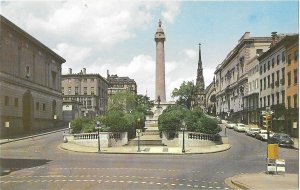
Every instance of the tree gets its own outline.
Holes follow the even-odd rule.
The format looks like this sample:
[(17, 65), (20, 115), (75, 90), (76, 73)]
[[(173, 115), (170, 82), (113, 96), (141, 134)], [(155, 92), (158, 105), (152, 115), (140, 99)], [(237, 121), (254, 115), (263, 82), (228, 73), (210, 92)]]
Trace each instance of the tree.
[(164, 110), (162, 114), (160, 115), (158, 120), (159, 130), (161, 131), (165, 131), (169, 132), (174, 131), (179, 131), (182, 126), (182, 121), (186, 122), (187, 130), (193, 132), (197, 132), (209, 134), (216, 134), (220, 132), (221, 130), (216, 119), (207, 117), (200, 109), (189, 110), (187, 109), (183, 106), (178, 105), (176, 106), (170, 107)]
[(191, 104), (192, 102), (195, 98), (195, 91), (196, 89), (194, 83), (191, 81), (186, 82), (184, 81), (180, 86), (180, 88), (179, 89), (175, 88), (172, 92), (172, 96), (173, 98), (177, 97), (178, 98), (176, 102), (179, 105), (183, 105), (187, 107), (189, 109), (191, 109)]
[(149, 100), (151, 99), (147, 96), (141, 95), (137, 95), (136, 97), (136, 101), (137, 105), (136, 110), (139, 112), (143, 112), (141, 113), (147, 114), (148, 110), (149, 110), (154, 106), (154, 102)]
[(80, 133), (85, 133), (94, 131), (94, 129), (95, 125), (93, 121), (85, 117), (81, 117), (76, 119), (75, 119), (71, 121), (71, 125), (72, 131), (73, 134)]
[(169, 132), (172, 131), (176, 131), (180, 130), (182, 121), (185, 117), (186, 113), (188, 110), (183, 107), (179, 105), (175, 106), (169, 107), (168, 108), (164, 110), (162, 114), (159, 116), (158, 121), (158, 126), (160, 131), (165, 131)]
[(135, 109), (136, 107), (136, 95), (132, 93), (128, 92), (121, 92), (116, 94), (115, 94), (110, 97), (108, 103), (108, 110), (120, 110), (125, 112), (129, 112)]

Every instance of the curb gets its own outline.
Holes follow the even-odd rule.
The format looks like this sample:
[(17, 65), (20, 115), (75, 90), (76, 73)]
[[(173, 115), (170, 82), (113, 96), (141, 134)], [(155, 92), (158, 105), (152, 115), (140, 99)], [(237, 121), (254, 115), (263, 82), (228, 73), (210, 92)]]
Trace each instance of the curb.
[(64, 129), (60, 129), (56, 130), (43, 133), (34, 135), (27, 136), (14, 139), (9, 139), (9, 141), (1, 142), (0, 141), (0, 145), (9, 143), (22, 140), (31, 138), (45, 135), (58, 132), (67, 130), (69, 128), (62, 128)]
[(242, 183), (240, 183), (236, 181), (235, 181), (232, 179), (230, 180), (232, 184), (233, 184), (239, 188), (243, 190), (249, 190), (252, 189), (248, 187)]
[[(212, 152), (193, 152), (182, 154), (184, 153), (162, 153), (156, 152), (150, 153), (152, 152), (114, 152), (102, 151), (98, 154), (136, 154), (143, 155), (147, 154), (154, 155), (180, 155), (185, 156), (183, 155), (198, 154), (208, 154), (222, 152), (229, 150), (232, 147), (229, 145), (230, 146), (225, 149), (219, 150)], [(62, 143), (58, 145), (58, 148), (63, 150), (66, 151), (81, 153), (98, 153), (97, 151), (91, 152), (80, 151), (72, 149), (72, 150), (66, 148), (61, 145), (64, 143)]]
[(238, 190), (242, 189), (243, 190), (248, 190), (252, 189), (243, 184), (238, 182), (233, 179), (235, 177), (230, 177), (225, 179), (225, 184), (233, 189)]

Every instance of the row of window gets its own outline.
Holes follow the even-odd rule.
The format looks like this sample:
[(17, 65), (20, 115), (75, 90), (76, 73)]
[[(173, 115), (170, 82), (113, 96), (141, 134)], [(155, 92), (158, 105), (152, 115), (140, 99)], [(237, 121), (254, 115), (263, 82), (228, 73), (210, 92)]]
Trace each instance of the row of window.
[[(298, 51), (295, 51), (294, 54), (294, 61), (297, 62), (298, 60)], [(288, 65), (290, 65), (291, 64), (292, 56), (290, 53), (288, 56)]]
[[(74, 80), (78, 82), (79, 81), (87, 82), (89, 79), (89, 82), (93, 82), (96, 80), (94, 78), (90, 79), (85, 78), (81, 79), (75, 78)], [(73, 81), (72, 80), (71, 78), (66, 80), (69, 82)]]
[[(10, 106), (10, 97), (8, 96), (4, 96), (4, 105), (6, 106)], [(18, 98), (14, 98), (14, 102), (13, 106), (16, 108), (20, 107), (19, 106), (19, 100)], [(40, 103), (38, 102), (36, 102), (35, 107), (36, 111), (39, 111), (40, 109)], [(44, 102), (42, 105), (42, 110), (45, 111), (46, 111), (46, 105)]]
[[(263, 107), (274, 105), (275, 105), (275, 96), (274, 94), (270, 94), (272, 95), (265, 96), (261, 98), (260, 99), (260, 106)], [(293, 97), (293, 107), (296, 108), (298, 107), (298, 98), (296, 93)], [(287, 102), (288, 108), (291, 108), (291, 98), (292, 98), (291, 96), (287, 96)], [(276, 94), (276, 104), (279, 104), (280, 97), (279, 96), (280, 93), (278, 91)], [(282, 102), (284, 105), (285, 101), (284, 99), (285, 93), (285, 91), (283, 91), (281, 92), (282, 96)]]
[[(10, 106), (10, 97), (8, 96), (4, 96), (4, 105), (6, 106)], [(19, 106), (19, 99), (18, 98), (14, 98), (14, 105), (13, 103), (14, 107), (18, 108)]]
[[(268, 72), (271, 68), (271, 65), (273, 69), (275, 65), (275, 59), (274, 57), (270, 60), (272, 61), (268, 60), (268, 62), (260, 66), (260, 74), (265, 73), (268, 69)], [(281, 60), (283, 64), (285, 61), (285, 51), (283, 51), (281, 56)], [(280, 54), (278, 55), (277, 56), (276, 64), (279, 65), (280, 63)]]
[[(94, 87), (90, 87), (90, 95), (95, 95), (95, 89)], [(79, 87), (75, 87), (74, 95), (75, 93), (75, 95), (79, 95), (80, 94), (79, 91)], [(67, 94), (68, 95), (72, 95), (72, 87), (68, 87)], [(88, 95), (87, 91), (87, 87), (83, 87), (83, 93), (84, 95)], [(62, 87), (62, 94), (65, 95), (64, 92), (64, 87)], [(100, 89), (99, 87), (99, 92), (101, 92)]]
[[(278, 92), (275, 94), (268, 95), (260, 98), (260, 107), (264, 107), (268, 106), (275, 105), (275, 95), (276, 95), (276, 104), (279, 104), (280, 102), (280, 93)], [(285, 93), (284, 89), (281, 93), (281, 103), (284, 104), (285, 100)]]

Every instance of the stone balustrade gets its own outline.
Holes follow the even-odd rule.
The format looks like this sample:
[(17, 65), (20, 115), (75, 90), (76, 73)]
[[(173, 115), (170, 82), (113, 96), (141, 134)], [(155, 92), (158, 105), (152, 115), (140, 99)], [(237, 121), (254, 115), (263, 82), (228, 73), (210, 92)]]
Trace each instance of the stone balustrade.
[(189, 140), (190, 139), (205, 140), (214, 141), (218, 141), (220, 140), (220, 136), (218, 135), (207, 134), (199, 133), (192, 132), (188, 132), (187, 136)]
[[(122, 146), (128, 143), (128, 139), (127, 132), (121, 132), (123, 133), (117, 132), (101, 132), (99, 133), (100, 137), (100, 146), (103, 147), (111, 147)], [(92, 132), (94, 133), (88, 133), (72, 134), (68, 134), (64, 135), (64, 139), (68, 142), (70, 142), (81, 145), (88, 146), (97, 147), (98, 145), (98, 133), (96, 132)]]

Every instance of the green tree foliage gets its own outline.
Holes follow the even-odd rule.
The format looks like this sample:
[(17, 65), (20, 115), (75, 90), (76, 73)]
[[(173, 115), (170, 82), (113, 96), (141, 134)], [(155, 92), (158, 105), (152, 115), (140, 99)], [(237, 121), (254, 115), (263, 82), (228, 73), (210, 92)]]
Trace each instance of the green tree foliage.
[(145, 114), (147, 114), (148, 110), (149, 110), (154, 106), (154, 102), (149, 100), (151, 99), (147, 96), (141, 95), (137, 95), (136, 98), (137, 107), (136, 105), (136, 111), (141, 112)]
[(177, 105), (175, 106), (169, 107), (163, 111), (163, 113), (159, 116), (158, 120), (158, 124), (159, 130), (164, 131), (175, 131), (180, 130), (181, 124), (186, 115), (188, 110), (183, 107), (184, 106)]
[(91, 120), (85, 117), (81, 117), (76, 119), (75, 119), (71, 121), (71, 125), (72, 131), (73, 134), (77, 133), (81, 133), (90, 132), (94, 131), (95, 123)]
[(172, 107), (168, 108), (165, 110), (163, 112), (159, 117), (158, 123), (159, 125), (159, 130), (162, 131), (168, 131), (166, 132), (175, 131), (179, 131), (182, 126), (182, 121), (184, 121), (185, 122), (187, 127), (187, 131), (204, 133), (209, 134), (216, 134), (220, 132), (221, 130), (216, 119), (207, 117), (200, 109), (190, 110), (189, 110), (182, 106), (177, 105), (177, 106)]
[(122, 92), (115, 94), (110, 97), (108, 103), (108, 110), (120, 110), (125, 112), (129, 112), (135, 109), (137, 104), (136, 101), (136, 95), (132, 93), (128, 92)]
[(195, 92), (196, 88), (193, 82), (191, 81), (186, 82), (184, 81), (180, 86), (180, 88), (179, 89), (175, 88), (172, 92), (172, 97), (174, 98), (178, 98), (176, 102), (177, 104), (186, 106), (189, 109), (191, 109), (191, 104), (195, 96)]

